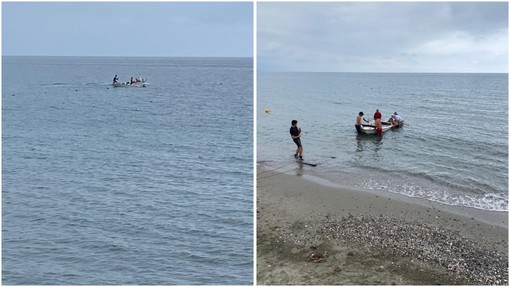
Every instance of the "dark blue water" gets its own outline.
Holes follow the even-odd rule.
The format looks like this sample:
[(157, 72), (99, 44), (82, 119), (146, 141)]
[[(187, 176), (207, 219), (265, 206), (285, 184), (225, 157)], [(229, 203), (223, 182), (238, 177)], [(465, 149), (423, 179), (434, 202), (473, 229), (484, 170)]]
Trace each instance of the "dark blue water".
[[(3, 284), (63, 284), (68, 285), (101, 284), (253, 284), (253, 101), (253, 78), (252, 59), (218, 58), (33, 58), (3, 57), (2, 128), (3, 189), (2, 204), (2, 272)], [(131, 76), (149, 78), (147, 88), (113, 88), (109, 84), (116, 73), (123, 82)]]
[[(358, 73), (258, 73), (257, 158), (266, 168), (321, 177), (344, 186), (388, 192), (427, 199), (451, 205), (466, 206), (485, 210), (508, 211), (508, 74), (380, 74)], [(355, 118), (361, 110), (367, 119), (371, 119), (377, 107), (381, 110), (385, 121), (396, 111), (404, 118), (405, 128), (385, 133), (381, 139), (375, 136), (358, 136), (354, 129)], [(298, 165), (292, 156), (296, 148), (290, 137), (289, 128), (292, 119), (298, 120), (298, 124), (302, 129), (302, 139), (305, 161), (319, 164), (316, 168)]]

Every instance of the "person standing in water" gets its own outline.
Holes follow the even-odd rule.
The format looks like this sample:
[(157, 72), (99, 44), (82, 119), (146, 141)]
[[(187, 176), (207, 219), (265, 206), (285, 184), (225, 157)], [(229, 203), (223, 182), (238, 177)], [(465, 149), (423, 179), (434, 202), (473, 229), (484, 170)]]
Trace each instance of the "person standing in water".
[(382, 119), (382, 115), (379, 110), (380, 109), (376, 109), (376, 112), (374, 114), (374, 120), (378, 119), (376, 118)]
[(291, 137), (297, 146), (297, 149), (295, 154), (294, 157), (297, 158), (299, 157), (300, 160), (303, 160), (302, 153), (303, 155), (303, 149), (300, 138), (301, 134), (301, 128), (298, 128), (297, 125), (297, 120), (292, 120), (290, 130)]
[(388, 121), (389, 122), (394, 126), (397, 127), (402, 127), (404, 125), (404, 121), (402, 117), (396, 112), (395, 112)]
[(365, 122), (369, 122), (363, 118), (364, 114), (363, 112), (359, 112), (359, 114), (356, 118), (356, 122), (355, 127), (358, 133), (361, 134), (362, 134), (361, 126), (362, 124), (362, 118)]
[(381, 118), (382, 120), (382, 115), (379, 111), (379, 109), (378, 108), (374, 114), (374, 118), (376, 127), (376, 132), (378, 136), (382, 136), (382, 125)]

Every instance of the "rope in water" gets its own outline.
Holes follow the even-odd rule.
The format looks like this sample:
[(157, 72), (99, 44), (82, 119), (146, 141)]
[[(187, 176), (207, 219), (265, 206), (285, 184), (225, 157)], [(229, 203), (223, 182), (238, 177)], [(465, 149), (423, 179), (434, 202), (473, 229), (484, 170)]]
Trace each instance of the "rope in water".
[[(292, 170), (296, 168), (294, 163), (289, 163), (278, 167), (267, 170), (264, 171), (257, 174), (257, 180), (259, 179), (263, 179), (278, 175), (280, 174), (287, 173)], [(321, 164), (325, 164), (337, 158), (335, 157), (329, 157), (331, 158), (321, 163)], [(292, 168), (288, 169), (286, 169), (280, 172), (274, 173), (277, 170), (281, 170), (282, 168), (289, 167), (287, 166), (292, 166)], [(272, 173), (272, 174), (264, 176), (260, 176), (262, 175), (269, 174), (267, 173)], [(302, 163), (297, 163), (302, 165), (304, 164)]]

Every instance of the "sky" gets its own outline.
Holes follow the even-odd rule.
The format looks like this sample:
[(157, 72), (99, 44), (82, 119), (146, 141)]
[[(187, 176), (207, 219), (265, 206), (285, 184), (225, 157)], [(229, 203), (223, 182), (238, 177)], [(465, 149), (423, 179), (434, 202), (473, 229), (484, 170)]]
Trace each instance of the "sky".
[(240, 3), (226, 2), (187, 2), (154, 2), (150, 3), (122, 2), (66, 2), (2, 2), (2, 55), (49, 56), (124, 56), (201, 57), (253, 57), (253, 4), (249, 2)]
[(258, 3), (257, 7), (257, 70), (262, 71), (360, 72), (420, 72), (443, 73), (455, 72), (478, 73), (508, 73), (508, 2), (385, 2), (376, 2), (270, 3)]

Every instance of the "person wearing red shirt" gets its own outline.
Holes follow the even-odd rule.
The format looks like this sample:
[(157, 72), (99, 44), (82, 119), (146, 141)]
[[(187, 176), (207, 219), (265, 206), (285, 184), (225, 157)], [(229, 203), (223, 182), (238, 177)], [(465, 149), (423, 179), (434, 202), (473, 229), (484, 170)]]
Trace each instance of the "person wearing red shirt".
[(374, 114), (374, 120), (378, 119), (376, 118), (382, 119), (382, 115), (379, 110), (380, 109), (376, 109), (376, 112)]
[(374, 118), (376, 127), (376, 131), (378, 136), (382, 136), (382, 122), (381, 124), (382, 115), (379, 111), (379, 109), (376, 109), (376, 112), (374, 114)]

